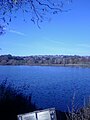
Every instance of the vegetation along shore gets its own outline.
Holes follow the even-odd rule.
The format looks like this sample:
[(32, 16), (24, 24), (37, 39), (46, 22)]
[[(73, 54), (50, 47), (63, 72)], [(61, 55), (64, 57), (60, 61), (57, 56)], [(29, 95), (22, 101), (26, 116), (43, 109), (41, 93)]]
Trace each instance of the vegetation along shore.
[[(17, 90), (17, 89), (10, 85), (7, 85), (7, 81), (3, 81), (0, 85), (0, 118), (3, 120), (17, 120), (17, 115), (20, 114), (31, 112), (41, 109), (41, 108), (38, 107), (33, 103), (31, 97), (32, 99), (31, 95), (25, 96), (22, 92)], [(57, 120), (90, 120), (90, 104), (86, 105), (88, 106), (85, 106), (81, 109), (76, 112), (75, 112), (73, 107), (72, 110), (67, 112), (66, 114), (66, 112), (62, 112), (57, 110), (56, 111)]]
[(42, 55), (26, 56), (13, 56), (9, 54), (7, 55), (0, 55), (0, 65), (28, 65), (35, 66), (33, 65), (38, 66), (70, 66), (75, 67), (73, 66), (78, 67), (90, 67), (90, 56), (83, 56), (73, 55), (75, 56), (67, 55)]

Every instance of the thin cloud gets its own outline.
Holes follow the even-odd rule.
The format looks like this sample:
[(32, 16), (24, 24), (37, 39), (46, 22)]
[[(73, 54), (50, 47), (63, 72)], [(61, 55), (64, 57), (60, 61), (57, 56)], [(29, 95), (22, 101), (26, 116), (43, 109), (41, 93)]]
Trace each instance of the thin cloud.
[(25, 36), (27, 35), (19, 31), (13, 30), (9, 30), (9, 32), (14, 33), (21, 36)]
[(88, 48), (90, 48), (90, 45), (86, 44), (78, 44), (78, 46)]
[(48, 40), (51, 42), (57, 44), (64, 44), (64, 42), (57, 41), (55, 40)]
[(46, 41), (57, 44), (64, 44), (64, 42), (55, 40), (50, 39), (52, 38), (44, 37), (43, 40)]

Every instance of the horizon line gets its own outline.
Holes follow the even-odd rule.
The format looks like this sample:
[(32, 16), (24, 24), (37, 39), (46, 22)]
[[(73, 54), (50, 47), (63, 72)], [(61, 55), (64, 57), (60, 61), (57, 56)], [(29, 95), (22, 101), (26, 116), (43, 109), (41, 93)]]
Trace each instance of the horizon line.
[(16, 56), (23, 57), (36, 56), (75, 56), (86, 57), (90, 57), (90, 55), (84, 55), (72, 54), (40, 54), (36, 55), (38, 54), (33, 55), (35, 54), (29, 55), (18, 55), (6, 54), (0, 54), (0, 56), (4, 55), (2, 56), (7, 55)]

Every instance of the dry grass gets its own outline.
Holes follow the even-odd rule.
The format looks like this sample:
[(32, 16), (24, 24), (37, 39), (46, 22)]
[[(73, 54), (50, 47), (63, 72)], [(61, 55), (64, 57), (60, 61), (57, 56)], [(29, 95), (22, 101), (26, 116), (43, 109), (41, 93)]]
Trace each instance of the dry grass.
[(36, 110), (36, 108), (35, 104), (33, 104), (31, 100), (31, 96), (24, 96), (23, 93), (18, 92), (15, 88), (7, 85), (7, 81), (4, 81), (4, 82), (0, 84), (0, 120), (17, 120), (17, 115), (20, 114), (21, 114), (34, 111)]
[(66, 113), (67, 119), (68, 120), (90, 120), (90, 101), (89, 99), (88, 105), (85, 105), (84, 103), (84, 107), (81, 109), (76, 111), (74, 108), (74, 104), (75, 96), (74, 94), (72, 101), (72, 110), (71, 111), (69, 110), (68, 116)]

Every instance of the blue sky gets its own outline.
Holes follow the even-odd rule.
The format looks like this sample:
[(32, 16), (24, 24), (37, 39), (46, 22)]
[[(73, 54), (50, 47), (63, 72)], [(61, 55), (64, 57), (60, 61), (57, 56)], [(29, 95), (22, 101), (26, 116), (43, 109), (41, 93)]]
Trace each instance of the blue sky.
[(90, 0), (73, 0), (73, 3), (66, 7), (71, 9), (70, 11), (66, 12), (59, 13), (58, 15), (48, 15), (48, 18), (52, 19), (49, 21), (44, 21), (44, 22), (40, 24), (41, 29), (40, 29), (29, 20), (29, 16), (26, 16), (26, 22), (23, 21), (23, 18), (21, 13), (18, 13), (17, 18), (12, 20), (12, 21), (8, 27), (7, 28), (7, 32), (5, 35), (1, 36), (0, 37), (0, 54), (8, 54), (24, 56), (35, 55), (79, 55), (90, 55), (90, 9)]

